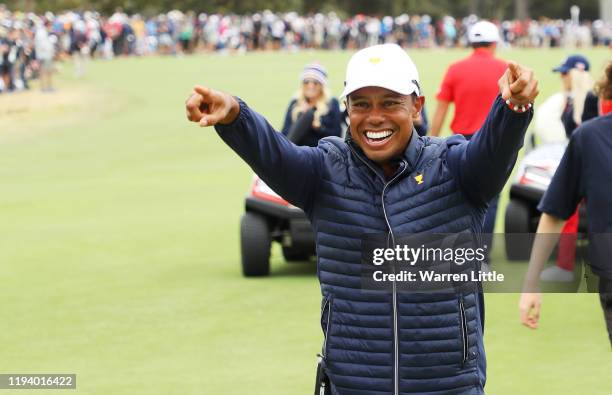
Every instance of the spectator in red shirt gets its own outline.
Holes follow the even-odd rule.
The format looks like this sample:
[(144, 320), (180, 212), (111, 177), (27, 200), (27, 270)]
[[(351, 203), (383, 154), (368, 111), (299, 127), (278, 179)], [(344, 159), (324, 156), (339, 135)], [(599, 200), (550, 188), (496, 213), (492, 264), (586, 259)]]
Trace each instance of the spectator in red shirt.
[(451, 129), (454, 134), (462, 134), (468, 138), (482, 125), (488, 113), (487, 109), (490, 107), (497, 95), (497, 82), (507, 67), (506, 62), (493, 57), (499, 38), (499, 32), (495, 25), (486, 21), (479, 21), (470, 30), (468, 36), (474, 50), (470, 56), (453, 64), (448, 68), (436, 97), (439, 102), (433, 119), (431, 132), (432, 136), (438, 136), (447, 113), (450, 102), (455, 104), (455, 112), (451, 125)]
[[(436, 97), (438, 104), (432, 122), (431, 133), (434, 137), (439, 135), (451, 101), (455, 106), (454, 116), (450, 126), (453, 134), (462, 134), (469, 140), (485, 121), (490, 107), (497, 95), (497, 82), (504, 73), (507, 66), (507, 62), (493, 57), (500, 37), (498, 27), (489, 21), (480, 21), (473, 25), (467, 35), (473, 49), (472, 55), (453, 64), (448, 68)], [(498, 198), (497, 196), (490, 201), (483, 228), (485, 234), (492, 234), (494, 229)]]

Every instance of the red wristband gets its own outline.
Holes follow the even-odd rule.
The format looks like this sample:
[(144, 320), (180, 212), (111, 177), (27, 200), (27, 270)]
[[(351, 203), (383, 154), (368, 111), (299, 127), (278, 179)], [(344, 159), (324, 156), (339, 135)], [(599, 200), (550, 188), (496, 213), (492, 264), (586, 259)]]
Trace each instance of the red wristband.
[(530, 102), (525, 105), (518, 105), (514, 103), (509, 99), (507, 99), (505, 103), (507, 104), (508, 108), (514, 112), (519, 113), (524, 113), (531, 109), (533, 107), (533, 103)]

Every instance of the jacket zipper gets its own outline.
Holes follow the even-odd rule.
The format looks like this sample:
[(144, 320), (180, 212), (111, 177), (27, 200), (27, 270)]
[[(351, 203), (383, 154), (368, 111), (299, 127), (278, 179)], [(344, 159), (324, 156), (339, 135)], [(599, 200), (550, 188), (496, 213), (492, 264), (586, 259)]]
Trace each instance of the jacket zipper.
[(327, 357), (327, 342), (329, 335), (329, 330), (331, 317), (332, 299), (330, 295), (324, 304), (323, 309), (321, 313), (321, 321), (325, 313), (325, 309), (327, 306), (327, 319), (325, 333), (323, 346), (322, 353), (322, 359), (326, 359)]
[(469, 341), (468, 337), (467, 322), (465, 310), (464, 301), (463, 295), (461, 295), (459, 299), (460, 321), (461, 329), (462, 351), (462, 367), (467, 362), (468, 356)]
[[(394, 349), (394, 394), (399, 395), (399, 347), (398, 328), (397, 295), (396, 285), (393, 281), (393, 317)], [(383, 190), (381, 194), (381, 201), (384, 215), (391, 237), (393, 246), (395, 246), (395, 241), (393, 231), (387, 216), (384, 198), (387, 187), (395, 181), (408, 167), (406, 162), (402, 159), (402, 168), (392, 179), (387, 182), (385, 182), (384, 178), (366, 161), (348, 144), (349, 147), (355, 156), (358, 158), (376, 174), (384, 182)]]
[[(398, 326), (397, 298), (396, 284), (394, 280), (393, 285), (393, 308), (394, 340), (394, 391), (395, 395), (399, 395), (399, 349)], [(381, 196), (381, 200), (384, 216), (391, 235), (392, 242), (392, 246), (395, 247), (395, 241), (393, 231), (387, 216), (384, 198), (387, 187), (392, 183), (404, 172), (407, 167), (403, 161), (404, 165), (401, 171), (394, 176), (389, 182), (384, 185)], [(395, 271), (395, 264), (394, 266), (394, 273)]]

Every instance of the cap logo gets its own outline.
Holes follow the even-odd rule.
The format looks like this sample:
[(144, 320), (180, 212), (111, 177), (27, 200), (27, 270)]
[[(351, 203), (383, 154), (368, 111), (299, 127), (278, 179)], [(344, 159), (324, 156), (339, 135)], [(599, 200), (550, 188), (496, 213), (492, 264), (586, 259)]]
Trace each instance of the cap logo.
[(377, 64), (380, 63), (381, 59), (380, 57), (371, 57), (369, 60), (369, 62), (373, 64)]
[(580, 70), (585, 70), (586, 67), (584, 63), (580, 62), (576, 63), (576, 68)]

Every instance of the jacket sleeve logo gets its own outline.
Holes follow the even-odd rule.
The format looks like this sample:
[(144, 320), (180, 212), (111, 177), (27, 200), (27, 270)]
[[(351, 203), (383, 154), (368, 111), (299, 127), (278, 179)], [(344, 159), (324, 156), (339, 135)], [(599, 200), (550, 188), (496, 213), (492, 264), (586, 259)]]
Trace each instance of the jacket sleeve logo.
[(419, 185), (423, 183), (423, 174), (419, 174), (414, 177), (414, 178), (418, 186)]

